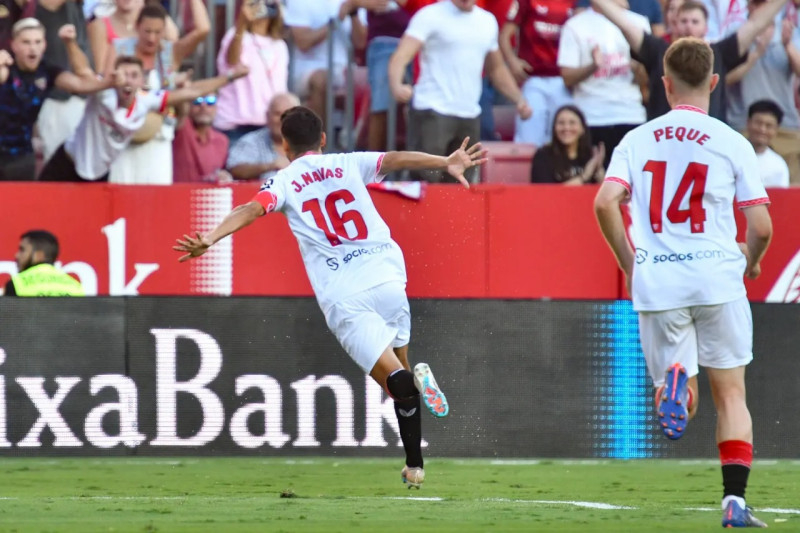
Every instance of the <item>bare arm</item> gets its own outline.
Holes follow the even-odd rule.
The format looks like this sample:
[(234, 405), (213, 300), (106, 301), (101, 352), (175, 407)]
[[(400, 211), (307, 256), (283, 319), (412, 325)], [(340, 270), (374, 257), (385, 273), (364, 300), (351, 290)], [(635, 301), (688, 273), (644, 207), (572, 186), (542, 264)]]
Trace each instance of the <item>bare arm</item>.
[(502, 27), (499, 34), (498, 42), (502, 55), (505, 60), (512, 75), (519, 84), (524, 83), (531, 74), (533, 74), (533, 70), (530, 64), (518, 57), (512, 45), (512, 38), (518, 34), (519, 27), (512, 22), (506, 22)]
[(628, 43), (632, 51), (638, 54), (644, 39), (644, 30), (633, 22), (627, 15), (627, 10), (622, 7), (613, 0), (592, 0), (591, 3), (594, 9), (605, 16), (615, 25), (620, 29)]
[(462, 143), (461, 147), (447, 157), (433, 155), (421, 152), (388, 152), (383, 156), (379, 173), (384, 175), (395, 171), (404, 170), (444, 169), (466, 187), (470, 187), (468, 181), (464, 178), (463, 174), (466, 169), (483, 164), (488, 160), (485, 158), (486, 152), (481, 150), (481, 144), (477, 143), (468, 148), (467, 147), (470, 138), (466, 137)]
[(403, 103), (409, 102), (413, 94), (413, 88), (409, 85), (404, 83), (404, 77), (407, 67), (423, 46), (422, 42), (408, 35), (404, 35), (390, 59), (388, 67), (388, 78), (391, 92), (396, 100)]
[(764, 256), (771, 240), (773, 232), (771, 218), (766, 205), (762, 204), (749, 207), (743, 209), (747, 223), (746, 238), (747, 255), (748, 262), (745, 274), (751, 279), (757, 278), (761, 273), (760, 263)]
[(517, 110), (523, 120), (527, 120), (531, 116), (532, 112), (517, 83), (503, 60), (499, 50), (495, 50), (487, 54), (485, 62), (485, 69), (494, 87), (510, 100), (515, 103)]
[(295, 46), (302, 52), (307, 52), (315, 46), (323, 42), (328, 36), (328, 25), (324, 25), (319, 28), (315, 29), (308, 27), (291, 27), (290, 32)]
[(792, 21), (788, 18), (783, 19), (781, 29), (781, 40), (788, 58), (791, 70), (796, 76), (800, 75), (800, 52), (794, 44), (793, 39), (795, 27)]
[(598, 66), (594, 61), (590, 64), (582, 67), (560, 67), (561, 75), (567, 88), (572, 88), (581, 82), (591, 77), (598, 68)]
[(756, 38), (767, 26), (773, 22), (775, 17), (778, 13), (786, 4), (788, 0), (769, 0), (755, 11), (737, 31), (737, 37), (740, 56), (745, 55)]
[(94, 63), (99, 70), (103, 71), (103, 67), (106, 63), (106, 55), (108, 52), (109, 45), (107, 37), (107, 30), (104, 21), (99, 18), (95, 18), (87, 27), (87, 33), (91, 52), (94, 59)]
[(595, 199), (594, 208), (596, 217), (602, 233), (617, 260), (619, 266), (626, 275), (629, 283), (632, 272), (634, 260), (634, 252), (625, 232), (625, 227), (620, 208), (621, 202), (626, 198), (628, 193), (624, 187), (617, 183), (609, 182), (604, 182), (601, 186)]
[(63, 25), (59, 30), (59, 36), (62, 40), (66, 51), (72, 72), (77, 76), (81, 78), (93, 79), (97, 76), (91, 67), (88, 59), (78, 45), (76, 39), (76, 28), (71, 24)]
[(232, 176), (238, 180), (246, 180), (255, 179), (265, 172), (276, 171), (286, 167), (282, 159), (281, 159), (268, 163), (245, 163), (234, 166), (228, 169)]
[(197, 47), (208, 35), (210, 31), (210, 22), (208, 13), (202, 0), (191, 0), (191, 8), (194, 25), (193, 30), (181, 38), (174, 44), (173, 51), (173, 59), (175, 67), (179, 67), (181, 63), (185, 58), (194, 53)]
[(259, 202), (252, 201), (245, 204), (238, 206), (231, 211), (215, 229), (205, 235), (195, 232), (195, 237), (184, 235), (182, 239), (176, 239), (177, 245), (173, 246), (173, 250), (187, 253), (178, 259), (183, 262), (204, 254), (208, 248), (223, 238), (247, 226), (267, 212)]
[(725, 77), (725, 85), (732, 85), (741, 81), (744, 77), (761, 57), (761, 53), (754, 50), (748, 52), (746, 61), (727, 73)]
[(235, 24), (235, 32), (228, 46), (226, 57), (226, 61), (229, 66), (233, 66), (240, 63), (241, 58), (242, 44), (242, 40), (250, 25), (254, 20), (253, 6), (249, 2), (244, 2), (241, 8)]
[(345, 16), (349, 16), (351, 21), (351, 28), (350, 37), (351, 43), (355, 50), (361, 50), (365, 48), (367, 43), (367, 28), (358, 15), (358, 9), (372, 4), (372, 2), (363, 0), (346, 0), (340, 7), (340, 12), (339, 16), (340, 20), (344, 20)]
[(167, 97), (167, 105), (174, 105), (193, 100), (199, 97), (214, 92), (225, 85), (239, 78), (246, 76), (249, 72), (248, 68), (241, 65), (239, 65), (226, 75), (219, 76), (193, 82), (190, 86), (170, 91)]

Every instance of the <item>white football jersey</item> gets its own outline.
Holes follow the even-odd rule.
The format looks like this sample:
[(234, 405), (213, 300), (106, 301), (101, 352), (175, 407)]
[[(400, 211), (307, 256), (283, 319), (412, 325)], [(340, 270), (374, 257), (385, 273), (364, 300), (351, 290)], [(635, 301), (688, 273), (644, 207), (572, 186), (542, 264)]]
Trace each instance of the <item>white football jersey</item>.
[(741, 208), (770, 202), (760, 178), (756, 156), (750, 143), (745, 138), (722, 122), (693, 107), (677, 106), (674, 110), (629, 132), (614, 151), (605, 179), (623, 185), (630, 192), (631, 236), (636, 252), (632, 283), (634, 309), (638, 311), (658, 311), (698, 305), (715, 305), (735, 300), (746, 295), (743, 278), (747, 262), (736, 241), (737, 230), (733, 210), (734, 201)]
[(284, 213), (298, 242), (308, 276), (321, 308), (326, 311), (330, 305), (351, 295), (390, 281), (406, 281), (405, 265), (401, 249), (391, 238), (390, 230), (377, 211), (365, 185), (383, 179), (379, 172), (384, 153), (359, 152), (347, 154), (307, 154), (297, 159), (264, 183), (254, 200), (264, 206), (267, 212), (280, 211)]

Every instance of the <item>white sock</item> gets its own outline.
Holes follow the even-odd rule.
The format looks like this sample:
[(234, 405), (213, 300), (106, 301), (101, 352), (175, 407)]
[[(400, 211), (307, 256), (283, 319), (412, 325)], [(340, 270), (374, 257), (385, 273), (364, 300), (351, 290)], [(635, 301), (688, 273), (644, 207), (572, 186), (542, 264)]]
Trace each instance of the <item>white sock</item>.
[(728, 495), (723, 498), (722, 503), (722, 509), (725, 510), (730, 501), (736, 501), (739, 506), (744, 509), (746, 505), (744, 498), (732, 495)]

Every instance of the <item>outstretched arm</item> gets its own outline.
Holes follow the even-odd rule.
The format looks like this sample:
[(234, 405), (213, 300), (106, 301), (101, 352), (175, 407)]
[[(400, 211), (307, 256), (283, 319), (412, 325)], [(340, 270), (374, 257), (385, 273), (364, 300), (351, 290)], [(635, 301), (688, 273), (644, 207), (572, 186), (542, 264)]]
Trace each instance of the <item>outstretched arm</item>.
[(639, 53), (644, 37), (645, 31), (626, 15), (628, 11), (612, 0), (591, 0), (591, 4), (594, 9), (603, 15), (621, 30), (631, 49), (635, 53)]
[(7, 81), (9, 74), (9, 67), (13, 65), (14, 63), (13, 57), (5, 50), (0, 50), (0, 84), (4, 83)]
[(785, 5), (788, 0), (770, 0), (758, 8), (737, 31), (737, 35), (739, 54), (741, 56), (745, 55), (756, 38), (767, 26), (773, 22), (776, 16)]
[(481, 150), (481, 144), (477, 143), (467, 149), (470, 137), (466, 137), (460, 148), (447, 157), (433, 155), (422, 152), (407, 152), (403, 151), (387, 152), (383, 158), (379, 174), (385, 175), (395, 171), (404, 170), (444, 169), (467, 188), (469, 184), (463, 175), (464, 171), (474, 166), (480, 165), (488, 161), (485, 157), (487, 152)]
[(252, 201), (235, 208), (225, 217), (215, 229), (205, 235), (196, 232), (194, 237), (185, 234), (182, 239), (177, 239), (173, 250), (187, 253), (179, 258), (180, 263), (202, 255), (214, 244), (225, 237), (247, 226), (267, 212), (259, 202)]
[(169, 92), (167, 99), (167, 105), (174, 105), (200, 97), (214, 92), (225, 85), (233, 81), (249, 74), (249, 70), (246, 66), (238, 65), (226, 75), (210, 78), (193, 82), (190, 86)]

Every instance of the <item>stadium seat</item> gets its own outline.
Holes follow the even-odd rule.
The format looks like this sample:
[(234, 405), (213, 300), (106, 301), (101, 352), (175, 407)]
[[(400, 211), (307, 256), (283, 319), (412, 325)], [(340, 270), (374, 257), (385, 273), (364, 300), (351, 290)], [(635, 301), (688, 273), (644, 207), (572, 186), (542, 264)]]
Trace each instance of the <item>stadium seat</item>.
[(504, 141), (513, 141), (514, 137), (515, 127), (516, 107), (513, 105), (495, 105), (493, 108), (493, 115), (495, 123), (495, 131), (499, 136), (499, 140)]
[(494, 142), (482, 142), (483, 147), (488, 150), (487, 163), (482, 167), (481, 178), (481, 183), (521, 184), (530, 182), (530, 176), (532, 160), (536, 149), (536, 145), (499, 141)]

